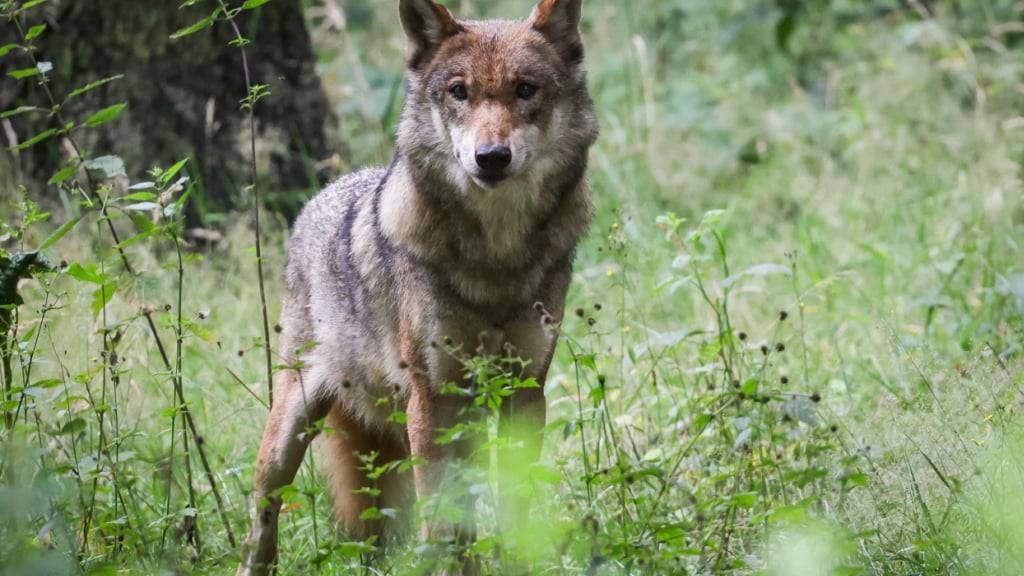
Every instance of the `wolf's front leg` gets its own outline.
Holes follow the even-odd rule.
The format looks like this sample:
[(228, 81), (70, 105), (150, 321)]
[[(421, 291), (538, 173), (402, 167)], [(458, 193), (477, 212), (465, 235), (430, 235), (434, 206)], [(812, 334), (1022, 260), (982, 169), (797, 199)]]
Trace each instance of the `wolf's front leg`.
[[(417, 495), (421, 502), (431, 499), (437, 499), (427, 507), (420, 522), (421, 538), (425, 541), (442, 541), (456, 544), (463, 548), (476, 540), (474, 515), (475, 500), (460, 483), (453, 461), (466, 462), (474, 447), (472, 440), (464, 439), (448, 444), (439, 444), (437, 440), (440, 432), (456, 425), (465, 416), (462, 412), (466, 404), (462, 399), (439, 394), (425, 385), (425, 380), (414, 381), (407, 410), (408, 428), (411, 455), (420, 461), (413, 469)], [(439, 506), (445, 506), (444, 499), (450, 499), (461, 509), (462, 515), (459, 521), (453, 522), (436, 517), (433, 511)], [(477, 570), (475, 560), (461, 557), (461, 574), (466, 575), (476, 574)]]
[(295, 371), (287, 371), (280, 374), (275, 393), (275, 401), (267, 422), (259, 452), (256, 471), (254, 502), (255, 513), (250, 534), (243, 546), (243, 556), (242, 563), (237, 572), (238, 576), (261, 576), (269, 574), (276, 558), (277, 547), (278, 519), (282, 502), (276, 492), (293, 481), (312, 437), (308, 431), (311, 425), (325, 416), (330, 405), (327, 395), (310, 387), (303, 389), (304, 385)]

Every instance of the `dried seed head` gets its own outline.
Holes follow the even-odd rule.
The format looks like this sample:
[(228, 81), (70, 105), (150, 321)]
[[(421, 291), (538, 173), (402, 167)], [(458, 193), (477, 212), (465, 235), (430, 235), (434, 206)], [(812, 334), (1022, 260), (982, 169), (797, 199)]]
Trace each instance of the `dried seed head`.
[(405, 370), (409, 367), (407, 363), (403, 360), (398, 362), (398, 368), (401, 370)]
[(594, 306), (594, 309), (599, 312), (602, 311), (603, 307), (602, 304), (598, 303), (597, 302)]
[(348, 389), (351, 388), (351, 382), (348, 380), (343, 380), (341, 384), (344, 389)]
[(443, 342), (446, 347), (450, 347), (453, 345), (453, 341), (450, 337), (446, 336), (443, 338)]
[(237, 352), (237, 354), (239, 357), (243, 357), (245, 353), (245, 350), (241, 349), (240, 348)]
[(788, 318), (788, 312), (784, 310), (781, 310), (779, 316), (780, 321), (786, 321)]
[(820, 402), (822, 398), (819, 393), (815, 392), (810, 396), (810, 400), (815, 403), (819, 403)]
[(788, 377), (784, 376), (782, 378), (781, 376), (780, 382), (783, 384), (788, 384), (789, 382), (789, 381)]
[(778, 343), (777, 343), (775, 347), (778, 352), (784, 352), (786, 348), (784, 344), (780, 342)]
[(164, 306), (164, 310), (165, 312), (169, 312), (172, 310), (172, 306), (169, 304), (165, 304)]
[(581, 318), (585, 316), (585, 312), (583, 308), (576, 308), (575, 313), (578, 317), (582, 317)]
[(283, 330), (282, 326), (279, 324), (275, 324), (273, 328), (274, 332), (277, 334), (281, 334)]
[(588, 318), (587, 321), (588, 326), (592, 327), (596, 325), (596, 319), (592, 318)]
[(837, 433), (838, 431), (838, 426), (834, 424), (830, 426), (830, 431), (833, 433)]
[(739, 340), (742, 341), (746, 341), (748, 337), (748, 335), (744, 332), (739, 332), (738, 335)]
[(763, 355), (767, 356), (769, 353), (769, 349), (767, 345), (762, 345), (760, 349)]

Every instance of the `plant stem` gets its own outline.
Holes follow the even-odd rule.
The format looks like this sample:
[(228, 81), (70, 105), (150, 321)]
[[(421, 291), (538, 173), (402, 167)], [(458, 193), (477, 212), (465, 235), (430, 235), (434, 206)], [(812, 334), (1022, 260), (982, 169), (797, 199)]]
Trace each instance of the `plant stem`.
[(265, 358), (268, 395), (268, 403), (273, 406), (273, 371), (269, 320), (263, 266), (261, 231), (261, 202), (258, 184), (256, 160), (255, 115), (254, 109), (256, 102), (254, 95), (250, 66), (245, 45), (247, 41), (234, 19), (238, 11), (231, 11), (223, 0), (219, 0), (219, 4), (235, 35), (235, 39), (240, 55), (245, 81), (247, 99), (250, 99), (247, 105), (249, 129), (250, 165), (250, 187), (253, 193), (254, 211), (254, 235), (257, 266), (257, 273), (262, 321), (263, 343)]

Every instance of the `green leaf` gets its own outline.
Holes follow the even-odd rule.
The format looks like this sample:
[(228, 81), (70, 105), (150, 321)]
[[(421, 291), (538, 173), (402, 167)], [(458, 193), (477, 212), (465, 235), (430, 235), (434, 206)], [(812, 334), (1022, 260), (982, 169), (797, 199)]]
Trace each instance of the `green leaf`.
[(43, 109), (33, 106), (19, 106), (19, 107), (12, 109), (7, 110), (1, 113), (0, 114), (0, 118), (7, 118), (23, 114), (30, 112), (38, 111), (42, 112)]
[(127, 105), (126, 103), (119, 103), (105, 108), (95, 113), (86, 120), (85, 125), (89, 127), (95, 127), (115, 119)]
[(119, 283), (115, 280), (104, 284), (94, 291), (93, 295), (92, 310), (94, 317), (97, 317), (107, 304), (111, 301), (117, 290)]
[(73, 278), (80, 281), (96, 284), (102, 284), (104, 281), (104, 276), (97, 272), (95, 263), (87, 268), (76, 262), (71, 264), (66, 273)]
[(242, 10), (250, 10), (258, 7), (269, 2), (271, 0), (246, 0), (242, 6)]
[(729, 502), (732, 506), (744, 508), (750, 508), (754, 506), (758, 499), (758, 492), (747, 492), (732, 495), (729, 499)]
[(165, 186), (167, 184), (173, 179), (188, 162), (189, 158), (185, 158), (180, 160), (160, 175), (158, 179), (161, 185)]
[(220, 11), (219, 7), (213, 13), (199, 21), (187, 27), (181, 29), (172, 34), (170, 38), (174, 40), (196, 33), (212, 25)]
[(33, 26), (28, 30), (25, 36), (25, 40), (29, 41), (37, 37), (43, 33), (46, 30), (47, 26), (45, 23)]
[(23, 12), (44, 3), (48, 0), (30, 0), (21, 5), (18, 12)]
[[(138, 234), (124, 240), (115, 246), (118, 249), (122, 249), (126, 248), (159, 232), (161, 228), (149, 222), (149, 228)], [(141, 220), (148, 222), (144, 217), (140, 217)], [(132, 218), (133, 222), (137, 221), (133, 218)]]
[(151, 192), (134, 192), (136, 193), (129, 194), (123, 197), (122, 200), (129, 201), (151, 201), (156, 199), (157, 195)]
[(115, 75), (92, 82), (74, 90), (66, 97), (64, 101), (65, 103), (71, 99), (80, 95), (86, 93), (110, 82), (116, 80), (123, 78), (123, 75)]
[(20, 143), (13, 147), (8, 148), (8, 150), (21, 150), (29, 148), (39, 143), (48, 139), (58, 132), (56, 128), (51, 128), (36, 135), (24, 142)]
[(757, 393), (758, 389), (758, 381), (752, 378), (745, 381), (741, 387), (741, 391), (747, 396), (751, 396)]
[(47, 182), (48, 185), (56, 185), (72, 177), (76, 172), (78, 168), (77, 163), (72, 163), (56, 172)]
[(15, 49), (20, 47), (20, 45), (15, 43), (12, 43), (0, 46), (0, 58), (6, 55)]
[(39, 248), (41, 251), (49, 248), (52, 246), (62, 238), (72, 229), (73, 229), (82, 218), (82, 216), (80, 215), (63, 224), (42, 243)]
[(126, 174), (124, 163), (120, 157), (112, 155), (107, 155), (86, 161), (84, 165), (87, 171), (97, 180), (109, 180), (119, 176), (125, 176)]
[(8, 72), (8, 76), (17, 79), (22, 79), (31, 77), (39, 74), (40, 70), (34, 66), (29, 68), (24, 68)]
[(217, 344), (221, 341), (212, 331), (208, 330), (204, 327), (199, 325), (194, 322), (185, 322), (185, 328), (191, 333), (205, 342), (212, 344)]
[(59, 432), (59, 435), (72, 435), (85, 430), (87, 425), (85, 420), (79, 417), (77, 417), (63, 424)]

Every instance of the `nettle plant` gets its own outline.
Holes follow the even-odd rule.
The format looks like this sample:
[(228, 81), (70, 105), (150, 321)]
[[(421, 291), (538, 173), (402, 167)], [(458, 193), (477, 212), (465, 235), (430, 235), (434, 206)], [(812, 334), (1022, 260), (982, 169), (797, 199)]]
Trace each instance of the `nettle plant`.
[[(190, 411), (183, 383), (184, 342), (217, 346), (216, 338), (201, 325), (204, 313), (187, 314), (183, 308), (187, 266), (201, 257), (190, 253), (184, 237), (183, 210), (192, 190), (185, 159), (166, 169), (152, 168), (149, 181), (131, 183), (122, 159), (109, 155), (94, 157), (79, 144), (81, 132), (115, 121), (128, 103), (112, 104), (80, 119), (67, 116), (68, 103), (121, 77), (115, 74), (60, 93), (53, 65), (43, 59), (36, 42), (49, 32), (46, 24), (25, 25), (44, 0), (0, 1), (0, 20), (16, 32), (17, 41), (0, 47), (0, 57), (24, 59), (25, 66), (8, 73), (12, 80), (37, 83), (44, 99), (0, 112), (3, 119), (34, 114), (50, 126), (7, 149), (13, 154), (56, 138), (70, 151), (64, 165), (46, 182), (73, 200), (71, 217), (38, 245), (31, 244), (51, 215), (27, 198), (14, 205), (14, 221), (0, 227), (0, 409), (3, 421), (0, 483), (15, 499), (24, 492), (23, 505), (3, 510), (1, 555), (10, 569), (42, 562), (89, 568), (132, 554), (138, 562), (161, 561), (177, 545), (188, 545), (197, 561), (204, 556), (204, 540), (200, 535), (201, 507), (216, 510), (224, 534), (213, 541), (236, 546), (219, 479), (214, 474), (202, 435)], [(121, 417), (126, 405), (124, 379), (133, 369), (126, 360), (135, 334), (143, 334), (144, 356), (155, 355), (158, 369), (149, 375), (155, 386), (169, 390), (172, 401), (163, 414), (170, 426), (170, 435), (149, 439)], [(50, 334), (55, 316), (82, 294), (89, 303), (95, 331), (89, 339), (98, 343), (84, 367), (68, 366)], [(145, 290), (153, 281), (133, 260), (130, 249), (138, 244), (157, 254), (173, 253), (168, 269), (177, 278), (171, 304), (163, 303)], [(79, 223), (95, 225), (94, 250), (83, 260), (53, 264), (60, 243)], [(255, 103), (269, 92), (264, 87), (251, 85), (240, 105), (252, 116)], [(155, 464), (163, 481), (143, 482)], [(263, 346), (270, 351), (265, 301)], [(24, 291), (30, 290), (37, 309), (26, 309)], [(229, 21), (237, 12), (224, 9)]]
[[(772, 531), (809, 524), (827, 506), (842, 506), (844, 494), (868, 484), (863, 455), (846, 439), (838, 418), (831, 413), (806, 362), (803, 307), (809, 291), (798, 286), (797, 255), (788, 255), (788, 265), (762, 264), (738, 272), (731, 269), (721, 223), (728, 214), (713, 210), (691, 229), (685, 220), (668, 213), (657, 220), (678, 257), (660, 289), (697, 318), (708, 318), (708, 326), (660, 334), (645, 318), (645, 304), (632, 300), (639, 259), (621, 225), (613, 225), (600, 251), (610, 259), (608, 296), (618, 302), (578, 308), (563, 330), (563, 345), (569, 353), (570, 378), (561, 387), (575, 413), (551, 420), (549, 427), (565, 439), (576, 438), (578, 449), (556, 455), (557, 464), (570, 489), (556, 509), (566, 510), (555, 557), (591, 574), (604, 564), (642, 573), (702, 573), (757, 567), (759, 550), (747, 548)], [(744, 281), (767, 276), (789, 277), (796, 314), (781, 310), (760, 329), (737, 327), (730, 309), (747, 295), (738, 289)], [(823, 502), (817, 495), (836, 494), (836, 502)], [(617, 307), (615, 319), (601, 311)], [(843, 547), (838, 559), (850, 556)]]

